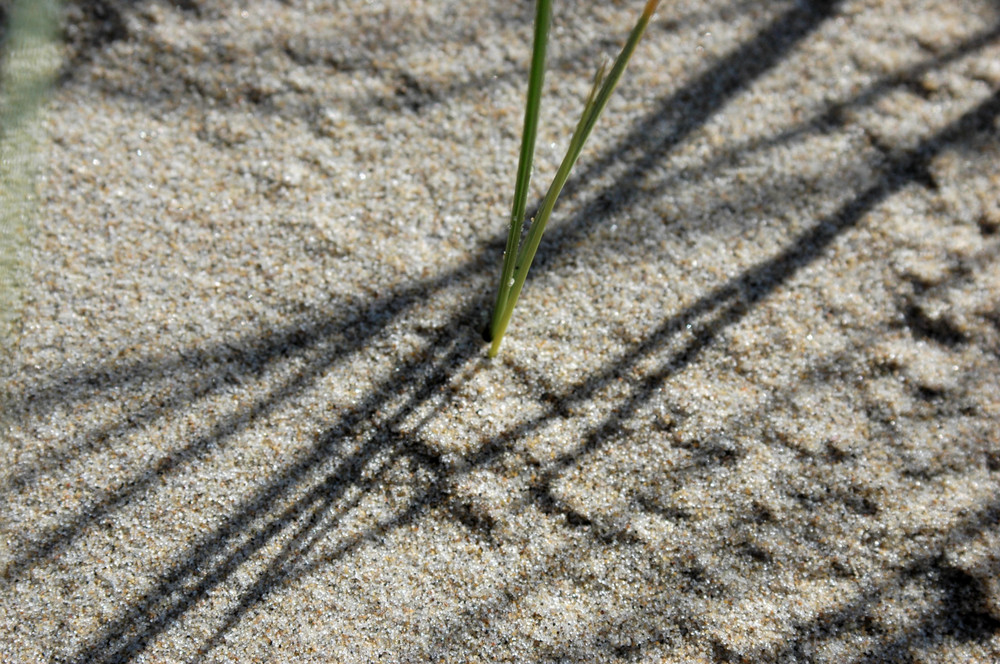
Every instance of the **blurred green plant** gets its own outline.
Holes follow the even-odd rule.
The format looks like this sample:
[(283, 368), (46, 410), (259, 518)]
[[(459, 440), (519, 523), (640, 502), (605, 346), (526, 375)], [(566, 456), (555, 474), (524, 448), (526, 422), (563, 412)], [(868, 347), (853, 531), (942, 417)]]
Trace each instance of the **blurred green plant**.
[(5, 24), (0, 27), (0, 151), (0, 338), (6, 341), (17, 317), (24, 283), (23, 256), (32, 222), (34, 195), (32, 184), (35, 164), (35, 141), (37, 113), (54, 79), (59, 63), (59, 54), (56, 42), (56, 18), (58, 14), (58, 2), (54, 0), (20, 0), (10, 5), (3, 18)]
[(500, 281), (490, 323), (484, 336), (491, 344), (488, 354), (491, 358), (497, 355), (525, 280), (554, 206), (585, 144), (621, 77), (660, 0), (647, 0), (643, 11), (607, 75), (605, 65), (599, 68), (564, 157), (523, 242), (520, 242), (524, 222), (527, 194), (535, 145), (551, 13), (550, 0), (537, 0), (534, 39), (516, 184)]

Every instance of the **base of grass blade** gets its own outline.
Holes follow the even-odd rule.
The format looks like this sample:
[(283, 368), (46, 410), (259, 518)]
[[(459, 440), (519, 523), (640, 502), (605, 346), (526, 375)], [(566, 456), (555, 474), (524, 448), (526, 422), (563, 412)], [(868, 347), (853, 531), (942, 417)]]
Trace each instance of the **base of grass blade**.
[[(505, 288), (507, 282), (501, 281), (501, 292), (506, 291), (506, 298), (499, 298), (490, 326), (493, 338), (488, 354), (491, 359), (498, 354), (505, 333), (552, 210), (586, 142), (622, 75), (660, 0), (647, 0), (644, 10), (607, 75), (603, 66), (597, 71), (592, 88), (572, 137), (566, 154), (546, 194), (535, 220), (513, 263), (513, 283), (509, 288)], [(504, 279), (507, 278), (509, 263), (505, 261)], [(509, 253), (505, 253), (505, 260), (510, 258)]]

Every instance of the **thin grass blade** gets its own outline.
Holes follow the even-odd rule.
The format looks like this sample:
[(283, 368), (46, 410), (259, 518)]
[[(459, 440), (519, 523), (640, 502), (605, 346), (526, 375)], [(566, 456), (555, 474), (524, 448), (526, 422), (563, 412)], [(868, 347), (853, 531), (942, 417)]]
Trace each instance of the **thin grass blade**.
[(511, 287), (499, 320), (494, 320), (492, 343), (488, 355), (493, 358), (498, 354), (500, 346), (525, 280), (554, 206), (584, 145), (619, 81), (660, 0), (648, 0), (643, 12), (607, 76), (603, 77), (603, 66), (597, 73), (593, 87), (588, 97), (564, 158), (547, 192), (534, 222), (529, 230), (523, 246), (519, 252), (513, 274), (514, 282)]
[(526, 204), (536, 138), (549, 30), (551, 19), (551, 0), (538, 0), (536, 6), (535, 29), (520, 153), (501, 277), (489, 330), (490, 339), (497, 337), (497, 325), (508, 299), (526, 211)]

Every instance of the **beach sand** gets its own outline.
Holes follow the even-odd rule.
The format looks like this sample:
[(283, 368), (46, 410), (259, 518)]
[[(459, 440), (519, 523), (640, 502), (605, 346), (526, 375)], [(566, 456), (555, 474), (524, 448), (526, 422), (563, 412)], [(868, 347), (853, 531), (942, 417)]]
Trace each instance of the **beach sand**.
[[(19, 328), (4, 362), (6, 431), (0, 473), (0, 661), (12, 662), (997, 662), (1000, 649), (1000, 3), (984, 0), (756, 2), (709, 0), (663, 2), (556, 209), (498, 359), (488, 360), (482, 337), (498, 278), (516, 162), (533, 15), (532, 2), (71, 1), (63, 12), (63, 69), (40, 120), (37, 214)], [(560, 159), (596, 67), (622, 44), (643, 3), (558, 2), (530, 205), (536, 206)]]

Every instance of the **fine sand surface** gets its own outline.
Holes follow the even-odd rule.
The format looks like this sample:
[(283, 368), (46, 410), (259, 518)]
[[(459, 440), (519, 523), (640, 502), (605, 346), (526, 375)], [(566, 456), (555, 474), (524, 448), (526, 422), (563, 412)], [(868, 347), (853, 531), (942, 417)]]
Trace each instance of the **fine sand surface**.
[[(70, 1), (64, 12), (64, 62), (40, 126), (37, 220), (27, 267), (31, 284), (3, 370), (8, 429), (0, 466), (0, 662), (996, 662), (1000, 660), (1000, 5), (996, 0), (664, 1), (559, 203), (498, 359), (489, 361), (480, 335), (496, 286), (515, 166), (533, 14), (532, 2)], [(557, 1), (531, 205), (536, 205), (559, 160), (596, 67), (622, 44), (643, 2)]]

